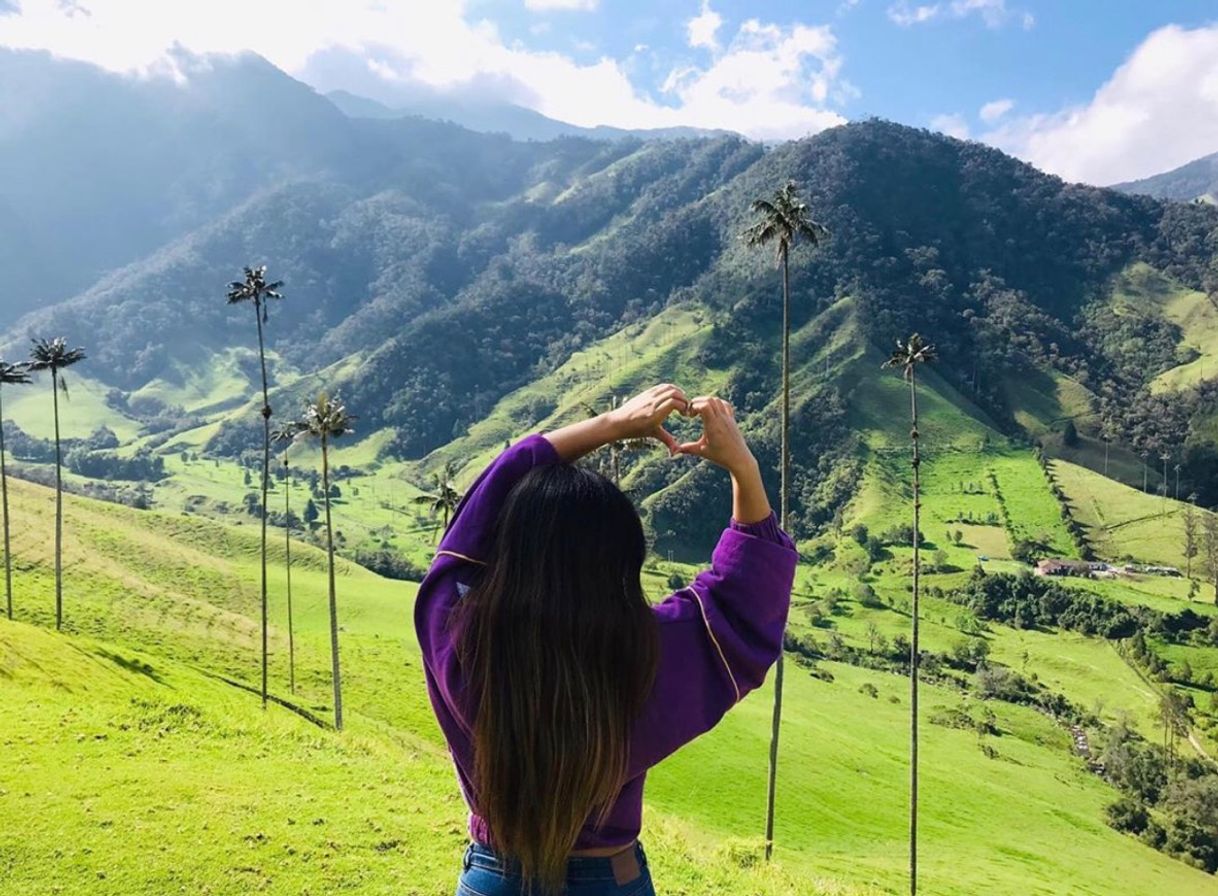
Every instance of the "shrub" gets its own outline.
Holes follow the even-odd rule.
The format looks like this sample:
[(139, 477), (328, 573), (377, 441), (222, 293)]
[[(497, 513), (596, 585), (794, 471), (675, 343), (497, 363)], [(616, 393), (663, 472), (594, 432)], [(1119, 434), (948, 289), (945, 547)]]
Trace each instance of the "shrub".
[(1149, 814), (1144, 804), (1128, 797), (1122, 797), (1115, 802), (1108, 805), (1105, 810), (1107, 822), (1110, 826), (1119, 831), (1136, 835), (1141, 834), (1147, 827), (1149, 820)]

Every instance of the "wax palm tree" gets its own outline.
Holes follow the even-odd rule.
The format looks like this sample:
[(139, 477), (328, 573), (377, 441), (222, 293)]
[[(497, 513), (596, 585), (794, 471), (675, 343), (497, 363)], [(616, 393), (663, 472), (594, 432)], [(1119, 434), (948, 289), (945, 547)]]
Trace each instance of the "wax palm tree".
[(62, 463), (58, 397), (61, 390), (68, 397), (67, 383), (62, 374), (64, 369), (86, 358), (85, 352), (81, 348), (69, 349), (63, 336), (50, 339), (34, 339), (28, 370), (33, 371), (51, 371), (52, 384), (56, 466), (56, 523), (55, 546), (55, 581), (56, 627), (58, 631), (62, 628)]
[[(613, 441), (604, 446), (608, 449), (610, 457), (610, 467), (614, 484), (620, 486), (620, 460), (623, 453), (630, 452), (639, 452), (651, 450), (656, 443), (650, 439), (627, 439)], [(594, 405), (585, 402), (583, 406), (589, 418), (595, 418), (601, 414)], [(618, 395), (611, 395), (608, 404), (609, 411), (616, 410), (620, 403)]]
[(1183, 521), (1184, 541), (1183, 552), (1186, 559), (1186, 577), (1191, 581), (1192, 564), (1193, 558), (1197, 556), (1200, 544), (1200, 539), (1198, 527), (1199, 521), (1195, 506), (1197, 497), (1195, 493), (1190, 495), (1183, 509)]
[(910, 894), (916, 894), (917, 880), (918, 747), (918, 701), (920, 582), (920, 452), (916, 382), (916, 370), (918, 366), (935, 361), (937, 356), (934, 346), (925, 342), (919, 334), (913, 333), (905, 343), (898, 339), (893, 353), (883, 366), (887, 368), (899, 368), (910, 389), (913, 505), (913, 546), (910, 672), (911, 702), (910, 731), (910, 791), (909, 856)]
[(432, 492), (420, 494), (413, 499), (414, 504), (426, 506), (433, 519), (442, 518), (442, 527), (437, 529), (437, 541), (440, 533), (446, 530), (451, 515), (455, 510), (461, 499), (461, 494), (455, 490), (452, 483), (456, 468), (455, 462), (450, 460), (445, 463), (441, 471), (433, 475), (434, 488)]
[(264, 443), (261, 490), (261, 690), (263, 708), (266, 708), (268, 696), (268, 599), (267, 576), (267, 509), (270, 457), (270, 420), (272, 411), (269, 404), (268, 381), (265, 351), (264, 332), (269, 300), (283, 298), (279, 291), (283, 281), (266, 282), (266, 265), (255, 268), (244, 266), (244, 280), (231, 282), (226, 297), (229, 305), (250, 302), (254, 308), (257, 328), (263, 400), (262, 410)]
[[(5, 565), (6, 607), (8, 619), (13, 619), (12, 575), (9, 506), (8, 502), (2, 403), (0, 403), (0, 503), (2, 503)], [(0, 360), (0, 393), (3, 385), (14, 385), (27, 384), (31, 382), (27, 363), (11, 363)]]
[(342, 712), (342, 699), (338, 635), (338, 619), (335, 575), (334, 552), (328, 460), (328, 451), (331, 440), (352, 432), (351, 423), (355, 418), (347, 413), (346, 409), (337, 396), (332, 398), (323, 392), (312, 402), (307, 405), (297, 425), (300, 436), (313, 439), (320, 443), (323, 465), (322, 478), (327, 544), (330, 624), (335, 721), (336, 729), (341, 730), (343, 725)]
[[(789, 492), (790, 320), (789, 253), (798, 240), (803, 239), (815, 247), (828, 237), (828, 229), (812, 219), (794, 181), (789, 181), (770, 198), (760, 198), (753, 201), (751, 211), (760, 218), (744, 232), (743, 236), (749, 246), (758, 247), (774, 244), (776, 251), (776, 259), (782, 271), (783, 318), (782, 341), (782, 389), (780, 487), (780, 522), (783, 529), (788, 529)], [(783, 687), (783, 659), (780, 651), (775, 672), (775, 686), (769, 759), (765, 845), (766, 860), (772, 855), (776, 776)]]
[(289, 451), (292, 441), (299, 431), (294, 423), (275, 430), (271, 434), (272, 441), (283, 446), (282, 462), (284, 471), (285, 515), (284, 519), (285, 535), (285, 559), (289, 652), (289, 685), (291, 694), (295, 692), (294, 636), (292, 583), (291, 539), (290, 481)]

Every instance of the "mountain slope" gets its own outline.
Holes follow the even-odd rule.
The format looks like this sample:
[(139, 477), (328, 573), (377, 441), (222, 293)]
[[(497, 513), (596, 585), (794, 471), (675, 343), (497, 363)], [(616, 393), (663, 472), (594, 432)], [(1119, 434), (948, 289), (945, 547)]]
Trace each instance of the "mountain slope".
[(122, 77), (86, 64), (52, 58), (46, 53), (0, 49), (0, 166), (6, 173), (0, 188), (0, 244), (14, 253), (5, 271), (7, 290), (0, 312), (0, 323), (11, 324), (17, 313), (61, 300), (86, 288), (112, 268), (135, 261), (175, 237), (211, 220), (264, 184), (325, 169), (357, 153), (358, 140), (348, 122), (330, 103), (256, 56), (196, 57), (180, 52), (175, 59), (179, 79)]
[(324, 95), (345, 114), (354, 118), (392, 119), (413, 116), (451, 122), (473, 131), (487, 133), (505, 133), (517, 140), (546, 141), (564, 137), (582, 137), (601, 140), (616, 140), (624, 138), (655, 139), (705, 138), (732, 135), (730, 131), (687, 127), (644, 129), (625, 129), (606, 126), (583, 127), (550, 118), (528, 108), (507, 102), (483, 99), (475, 96), (438, 93), (420, 96), (414, 100), (390, 106), (378, 101), (342, 90), (333, 90)]
[[(791, 176), (808, 186), (812, 207), (834, 234), (819, 250), (797, 249), (792, 258), (794, 325), (808, 333), (796, 356), (810, 371), (801, 404), (817, 410), (803, 422), (796, 476), (824, 480), (845, 461), (850, 424), (838, 402), (896, 334), (918, 329), (933, 337), (943, 357), (934, 389), (998, 432), (1026, 432), (1062, 452), (1054, 436), (1068, 418), (1091, 440), (1100, 419), (1130, 451), (1181, 441), (1208, 421), (1210, 394), (1176, 373), (1184, 346), (1202, 337), (1205, 321), (1171, 303), (1109, 301), (1128, 292), (1137, 266), (1181, 290), (1201, 285), (1218, 212), (1062, 183), (994, 150), (878, 121), (848, 126), (766, 152), (741, 140), (522, 143), (417, 119), (365, 122), (384, 143), (359, 171), (305, 179), (267, 190), (156, 254), (109, 276), (79, 297), (25, 317), (5, 340), (7, 352), (21, 352), (24, 333), (62, 332), (91, 351), (88, 375), (119, 389), (115, 402), (174, 393), (193, 369), (229, 363), (231, 347), (252, 345), (248, 314), (225, 307), (219, 296), (240, 263), (258, 259), (287, 280), (287, 300), (274, 306), (269, 327), (278, 408), (293, 408), (320, 386), (341, 390), (367, 434), (385, 430), (380, 457), (418, 459), (462, 434), (502, 398), (552, 373), (576, 355), (675, 304), (702, 310), (696, 365), (719, 372), (714, 380), (754, 423), (763, 452), (774, 439), (762, 431), (776, 376), (777, 283), (768, 258), (740, 241), (750, 200)], [(159, 410), (180, 428), (213, 425), (206, 450), (232, 456), (248, 445), (258, 423), (233, 394), (209, 396), (220, 413), (200, 421), (169, 406)], [(809, 528), (825, 523), (850, 495), (848, 476), (832, 494), (797, 496), (796, 516)], [(1187, 483), (1206, 503), (1218, 455), (1192, 449), (1183, 458)], [(1151, 401), (1168, 381), (1183, 396), (1170, 419)], [(854, 375), (836, 361), (870, 357)], [(1127, 346), (1152, 344), (1144, 364)], [(641, 476), (647, 494), (670, 483)]]
[(1218, 195), (1218, 152), (1200, 158), (1174, 169), (1139, 180), (1115, 184), (1112, 188), (1123, 192), (1148, 195), (1160, 199), (1183, 201), (1202, 199), (1212, 203)]

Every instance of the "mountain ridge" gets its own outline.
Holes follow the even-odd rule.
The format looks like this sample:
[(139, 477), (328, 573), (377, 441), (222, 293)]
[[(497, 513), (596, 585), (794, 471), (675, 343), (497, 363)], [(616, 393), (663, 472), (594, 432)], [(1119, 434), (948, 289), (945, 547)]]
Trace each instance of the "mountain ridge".
[(394, 106), (344, 90), (333, 90), (323, 94), (345, 114), (354, 118), (384, 118), (419, 117), (454, 123), (473, 131), (487, 133), (505, 133), (517, 140), (546, 141), (564, 137), (583, 137), (602, 140), (615, 140), (624, 138), (653, 139), (674, 139), (730, 136), (739, 137), (738, 133), (722, 129), (711, 129), (682, 126), (655, 128), (620, 128), (606, 125), (580, 126), (549, 117), (527, 107), (505, 102), (458, 97), (441, 94)]

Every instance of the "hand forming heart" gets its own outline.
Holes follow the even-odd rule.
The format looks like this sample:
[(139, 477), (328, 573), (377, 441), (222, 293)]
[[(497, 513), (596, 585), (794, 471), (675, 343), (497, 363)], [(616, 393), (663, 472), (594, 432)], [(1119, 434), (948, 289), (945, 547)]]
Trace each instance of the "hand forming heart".
[[(745, 469), (757, 464), (736, 423), (732, 406), (724, 400), (713, 396), (705, 396), (689, 399), (680, 388), (672, 384), (661, 384), (639, 394), (611, 412), (620, 438), (656, 438), (668, 448), (671, 455), (686, 454), (703, 458), (731, 470)], [(690, 417), (701, 417), (704, 431), (697, 440), (680, 443), (664, 428), (664, 423), (673, 412)]]

